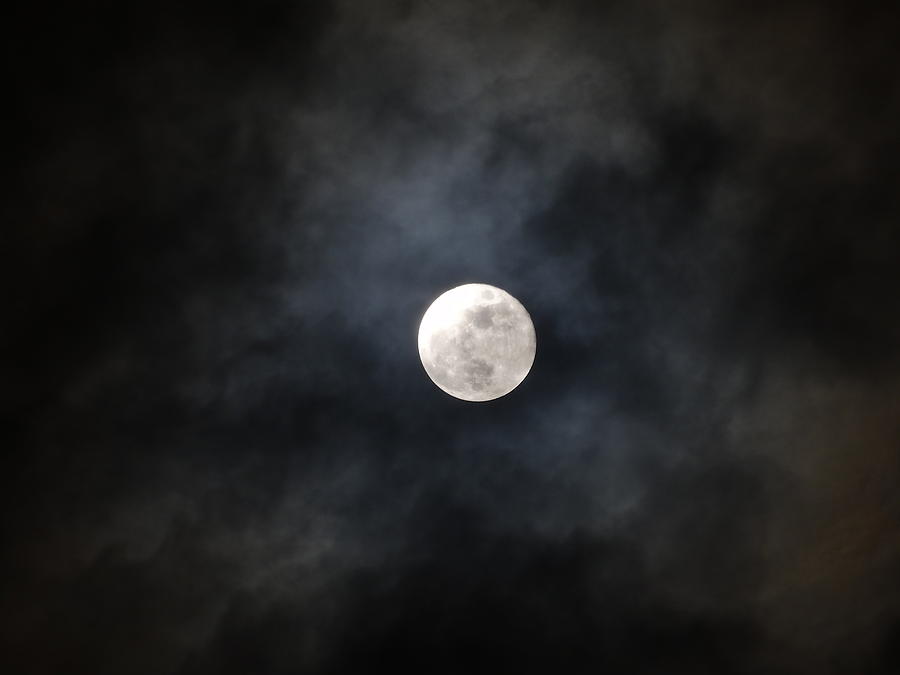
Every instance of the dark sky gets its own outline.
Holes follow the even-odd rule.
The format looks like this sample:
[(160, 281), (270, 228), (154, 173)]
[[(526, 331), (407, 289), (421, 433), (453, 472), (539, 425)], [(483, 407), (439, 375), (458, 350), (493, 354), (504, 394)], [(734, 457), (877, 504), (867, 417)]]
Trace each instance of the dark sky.
[[(449, 2), (70, 3), (62, 7), (36, 4), (4, 21), (6, 166), (0, 270), (2, 370), (2, 562), (0, 568), (0, 671), (7, 673), (275, 675), (529, 673), (889, 675), (900, 672), (900, 106), (898, 6), (863, 2)], [(425, 376), (415, 347), (418, 322), (432, 298), (467, 281), (495, 284), (519, 298), (534, 318), (539, 349), (532, 373), (516, 391), (494, 402), (472, 405), (444, 395)]]

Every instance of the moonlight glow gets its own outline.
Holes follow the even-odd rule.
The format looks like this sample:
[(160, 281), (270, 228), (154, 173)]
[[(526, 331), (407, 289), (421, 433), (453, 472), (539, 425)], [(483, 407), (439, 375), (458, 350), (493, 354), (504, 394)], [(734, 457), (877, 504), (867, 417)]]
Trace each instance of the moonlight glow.
[(438, 387), (452, 396), (469, 401), (488, 401), (509, 393), (523, 381), (533, 365), (536, 348), (536, 336), (531, 318), (521, 303), (502, 289), (484, 284), (466, 284), (447, 291), (437, 298), (425, 313), (421, 322), (418, 335), (419, 354), (427, 374)]

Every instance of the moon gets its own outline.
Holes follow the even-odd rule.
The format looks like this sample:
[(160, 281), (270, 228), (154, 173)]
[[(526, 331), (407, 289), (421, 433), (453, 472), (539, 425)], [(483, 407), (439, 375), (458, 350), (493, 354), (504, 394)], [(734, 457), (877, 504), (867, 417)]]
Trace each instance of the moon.
[(435, 385), (452, 396), (466, 401), (479, 402), (488, 401), (507, 395), (524, 380), (533, 365), (536, 351), (536, 335), (530, 315), (518, 300), (502, 289), (487, 284), (473, 283), (456, 287), (441, 294), (428, 308), (421, 321), (418, 334), (418, 346), (420, 358), (426, 372)]

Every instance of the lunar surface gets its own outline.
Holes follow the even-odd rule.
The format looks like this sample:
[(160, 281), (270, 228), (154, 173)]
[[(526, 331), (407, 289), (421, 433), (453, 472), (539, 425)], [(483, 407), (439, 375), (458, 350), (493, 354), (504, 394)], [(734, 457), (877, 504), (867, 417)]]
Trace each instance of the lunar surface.
[(531, 318), (521, 303), (504, 290), (485, 284), (467, 284), (452, 289), (439, 296), (423, 315), (418, 334), (418, 347), (421, 360), (427, 374), (440, 389), (459, 399), (477, 402), (493, 400), (509, 393), (521, 383), (530, 371), (535, 358), (536, 336)]

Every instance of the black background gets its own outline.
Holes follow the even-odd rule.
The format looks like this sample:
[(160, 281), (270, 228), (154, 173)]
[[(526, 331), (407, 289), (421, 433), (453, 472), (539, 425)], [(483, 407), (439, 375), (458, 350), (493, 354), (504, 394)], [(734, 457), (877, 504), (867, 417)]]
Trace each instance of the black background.
[[(0, 590), (0, 664), (7, 673), (816, 673), (900, 673), (900, 307), (900, 114), (896, 5), (828, 2), (658, 2), (83, 3), (35, 5), (4, 20), (7, 195), (2, 204), (2, 321), (3, 527)], [(465, 404), (437, 390), (421, 369), (414, 343), (418, 321), (432, 299), (451, 286), (474, 281), (499, 285), (520, 299), (534, 318), (539, 350), (532, 373), (515, 392), (489, 404)]]

